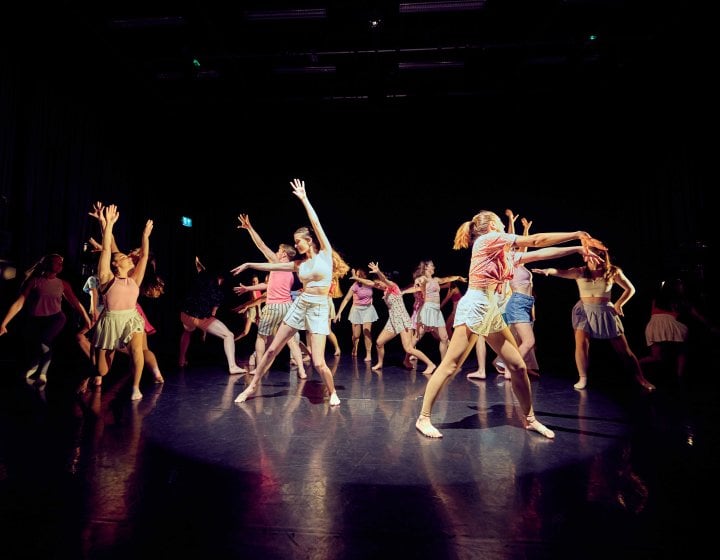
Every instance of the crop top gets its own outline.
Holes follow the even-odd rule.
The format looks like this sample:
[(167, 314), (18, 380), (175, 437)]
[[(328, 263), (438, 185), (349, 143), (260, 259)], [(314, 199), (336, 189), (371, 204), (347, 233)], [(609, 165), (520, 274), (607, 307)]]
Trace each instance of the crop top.
[(522, 253), (512, 252), (514, 253), (511, 258), (514, 266), (512, 279), (509, 281), (510, 287), (513, 291), (521, 291), (524, 293), (528, 292), (532, 289), (533, 283), (533, 275), (532, 273), (520, 260)]
[(598, 297), (610, 299), (612, 288), (614, 282), (605, 280), (604, 276), (599, 276), (593, 279), (589, 279), (583, 276), (576, 279), (580, 297)]
[(332, 253), (331, 249), (319, 251), (315, 256), (302, 262), (298, 267), (298, 276), (305, 288), (316, 287), (325, 287), (329, 288), (332, 280)]

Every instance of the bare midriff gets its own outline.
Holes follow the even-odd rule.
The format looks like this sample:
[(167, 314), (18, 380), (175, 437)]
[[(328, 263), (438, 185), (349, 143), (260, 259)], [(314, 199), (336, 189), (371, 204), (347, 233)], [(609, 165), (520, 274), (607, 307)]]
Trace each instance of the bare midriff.
[(586, 297), (581, 297), (581, 301), (585, 303), (594, 304), (599, 304), (608, 303), (611, 299), (607, 297), (600, 297), (584, 296)]

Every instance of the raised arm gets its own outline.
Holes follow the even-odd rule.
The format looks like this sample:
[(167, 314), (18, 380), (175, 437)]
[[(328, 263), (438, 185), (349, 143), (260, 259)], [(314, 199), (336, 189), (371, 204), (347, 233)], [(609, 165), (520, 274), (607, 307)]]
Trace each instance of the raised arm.
[(238, 217), (239, 224), (238, 229), (246, 229), (250, 235), (252, 240), (256, 246), (267, 259), (271, 262), (278, 262), (279, 260), (275, 252), (274, 253), (268, 245), (263, 241), (261, 237), (253, 227), (251, 224), (250, 219), (248, 214), (239, 214)]
[(304, 181), (297, 178), (290, 182), (293, 189), (293, 194), (299, 198), (305, 207), (307, 214), (318, 241), (320, 250), (327, 251), (332, 250), (331, 244), (320, 223), (316, 212), (310, 203), (307, 196)]
[(104, 207), (102, 211), (104, 220), (106, 224), (103, 230), (102, 247), (98, 260), (98, 265), (97, 274), (100, 285), (103, 286), (113, 279), (114, 275), (110, 266), (114, 240), (113, 237), (113, 228), (119, 217), (119, 212), (116, 205), (112, 204)]
[(139, 287), (141, 285), (146, 271), (150, 252), (150, 244), (149, 240), (153, 227), (153, 220), (147, 220), (142, 234), (141, 245), (141, 249), (138, 260), (130, 275)]

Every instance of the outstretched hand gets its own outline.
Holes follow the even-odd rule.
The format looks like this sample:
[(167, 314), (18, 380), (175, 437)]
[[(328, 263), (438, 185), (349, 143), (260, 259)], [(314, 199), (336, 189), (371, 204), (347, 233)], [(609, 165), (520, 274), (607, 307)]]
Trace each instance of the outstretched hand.
[(307, 197), (306, 192), (305, 185), (304, 181), (299, 179), (295, 178), (290, 183), (293, 189), (293, 194), (297, 196), (301, 200), (305, 200)]
[(239, 229), (251, 229), (251, 225), (250, 221), (249, 216), (248, 214), (239, 214), (238, 217), (239, 225), (236, 227)]
[(249, 263), (244, 263), (234, 268), (230, 271), (232, 275), (236, 276), (249, 268)]
[(379, 264), (378, 262), (371, 262), (368, 264), (368, 268), (371, 273), (376, 273), (376, 274), (380, 271)]
[(592, 247), (604, 251), (608, 251), (607, 247), (599, 240), (594, 238), (589, 234), (584, 232), (580, 239), (583, 247), (588, 248)]

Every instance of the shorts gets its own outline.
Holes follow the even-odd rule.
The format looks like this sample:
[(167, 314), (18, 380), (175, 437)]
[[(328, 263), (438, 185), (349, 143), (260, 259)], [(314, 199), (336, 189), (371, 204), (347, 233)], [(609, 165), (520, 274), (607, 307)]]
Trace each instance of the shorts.
[(303, 292), (299, 296), (291, 305), (283, 320), (287, 325), (297, 330), (305, 330), (313, 334), (328, 335), (330, 332), (329, 321), (329, 299), (327, 295), (317, 295), (307, 294)]
[(535, 298), (532, 296), (517, 292), (515, 292), (509, 298), (504, 310), (504, 317), (507, 324), (522, 323), (532, 323), (532, 309), (534, 304)]
[(492, 290), (473, 289), (469, 288), (458, 303), (453, 328), (464, 325), (474, 333), (483, 336), (502, 331), (507, 327), (498, 305), (498, 293)]
[(192, 332), (198, 328), (204, 331), (207, 331), (210, 325), (217, 319), (214, 317), (199, 318), (193, 317), (185, 313), (186, 312), (181, 312), (180, 317), (182, 323), (185, 330), (189, 332)]

